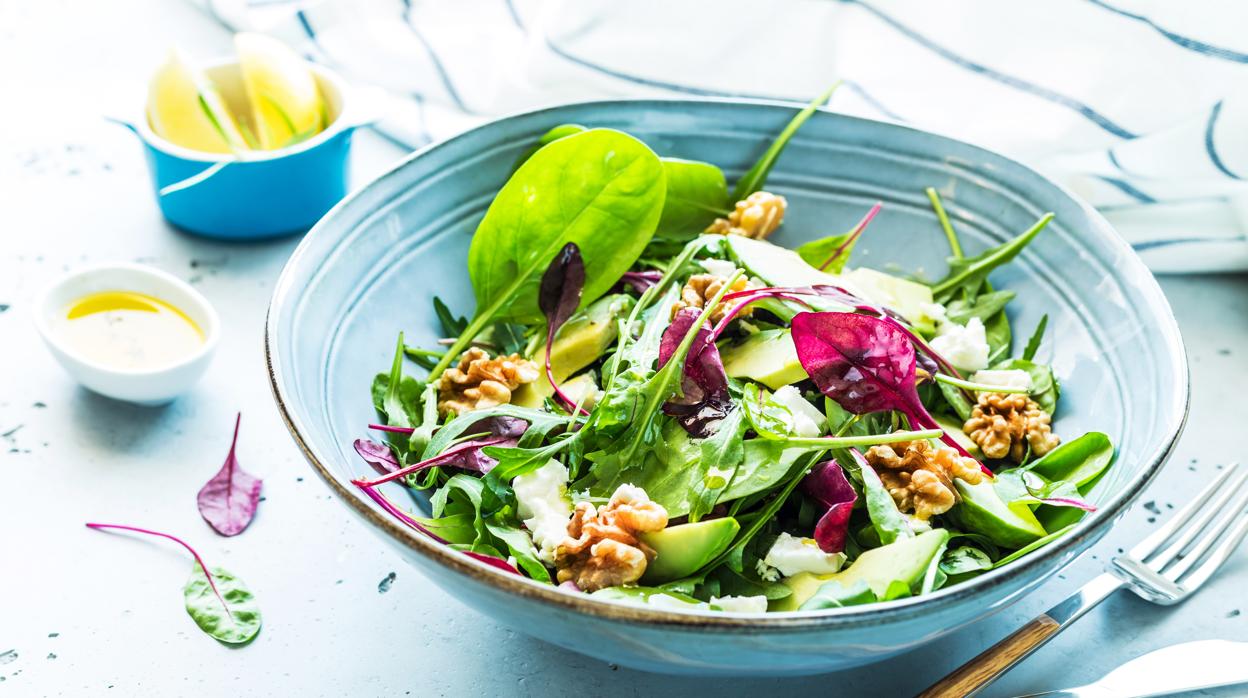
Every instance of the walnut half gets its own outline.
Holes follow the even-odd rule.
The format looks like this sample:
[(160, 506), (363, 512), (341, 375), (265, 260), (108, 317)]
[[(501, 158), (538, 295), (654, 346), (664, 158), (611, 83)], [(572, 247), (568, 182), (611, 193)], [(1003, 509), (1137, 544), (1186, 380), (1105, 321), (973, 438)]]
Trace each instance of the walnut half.
[(521, 385), (536, 380), (540, 374), (536, 364), (515, 354), (491, 358), (482, 348), (474, 347), (464, 352), (457, 366), (446, 370), (439, 380), (439, 409), (443, 414), (452, 413), (458, 415), (476, 409), (491, 407), (510, 402), (513, 391)]
[(637, 538), (640, 533), (658, 531), (666, 527), (668, 516), (664, 507), (650, 500), (643, 489), (626, 484), (618, 487), (607, 504), (599, 508), (588, 502), (578, 503), (568, 527), (568, 536), (557, 548), (555, 560), (558, 582), (573, 581), (582, 591), (590, 592), (609, 587), (637, 582), (656, 553)]
[[(674, 319), (678, 312), (687, 307), (691, 307), (700, 309), (705, 306), (708, 299), (712, 299), (722, 288), (727, 279), (713, 274), (698, 274), (690, 277), (681, 292), (680, 298), (673, 303), (670, 316)], [(728, 302), (721, 302), (712, 312), (708, 320), (713, 327), (722, 319), (732, 303)], [(729, 289), (728, 293), (746, 290), (750, 285), (744, 277), (740, 277)], [(752, 309), (748, 307), (738, 313), (738, 317), (749, 315)]]
[(704, 231), (710, 233), (739, 235), (761, 240), (766, 238), (778, 228), (782, 222), (787, 208), (787, 202), (784, 197), (763, 191), (759, 191), (736, 203), (734, 209), (727, 218), (718, 218)]
[(920, 440), (871, 447), (866, 454), (866, 459), (877, 471), (881, 480), (901, 511), (905, 513), (913, 512), (917, 519), (924, 520), (946, 512), (956, 504), (959, 496), (952, 482), (956, 478), (973, 485), (982, 481), (983, 475), (979, 463), (972, 458), (963, 457), (954, 449), (942, 443)]
[(1022, 394), (981, 393), (969, 419), (965, 422), (963, 429), (978, 446), (987, 458), (1000, 459), (1007, 457), (1020, 464), (1027, 455), (1028, 447), (1032, 456), (1043, 456), (1060, 444), (1060, 438), (1051, 432), (1051, 416), (1034, 401)]

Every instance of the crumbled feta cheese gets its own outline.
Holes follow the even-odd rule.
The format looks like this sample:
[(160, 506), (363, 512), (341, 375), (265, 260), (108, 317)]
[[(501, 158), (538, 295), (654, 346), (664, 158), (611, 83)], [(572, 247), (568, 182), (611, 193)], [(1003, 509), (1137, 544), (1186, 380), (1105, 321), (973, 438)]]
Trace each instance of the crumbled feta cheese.
[(727, 612), (752, 613), (762, 613), (767, 611), (767, 597), (762, 595), (755, 596), (741, 596), (711, 597), (710, 603)]
[(912, 515), (904, 514), (903, 515), (911, 531), (916, 535), (924, 533), (932, 530), (931, 524), (928, 520), (922, 519)]
[(943, 323), (947, 321), (947, 312), (944, 305), (937, 303), (921, 303), (919, 307), (920, 314), (926, 317), (938, 324)]
[(572, 513), (572, 508), (566, 495), (566, 486), (569, 475), (567, 468), (554, 459), (530, 473), (517, 476), (511, 484), (516, 497), (518, 514), (528, 530), (538, 550), (538, 557), (545, 562), (553, 563), (556, 548), (567, 536), (567, 526)]
[(725, 278), (731, 277), (737, 269), (736, 265), (729, 261), (714, 259), (703, 259), (698, 261), (708, 273)]
[(981, 370), (975, 373), (970, 379), (974, 382), (989, 385), (1025, 390), (1031, 388), (1032, 382), (1030, 374), (1024, 370), (1014, 369), (1006, 370)]
[(755, 564), (756, 571), (761, 579), (768, 582), (777, 582), (781, 577), (780, 572), (776, 569), (768, 565), (762, 559), (758, 559)]
[(813, 539), (795, 537), (782, 532), (763, 560), (766, 565), (773, 567), (783, 576), (788, 577), (803, 572), (809, 572), (813, 574), (830, 574), (840, 570), (846, 559), (843, 553), (824, 553)]
[(941, 354), (958, 369), (968, 372), (974, 372), (987, 368), (989, 352), (984, 324), (979, 318), (974, 317), (964, 326), (951, 322), (941, 323), (937, 336), (931, 340), (930, 344), (932, 349)]
[(772, 396), (772, 401), (788, 409), (792, 416), (790, 426), (794, 434), (800, 437), (817, 437), (823, 435), (823, 426), (826, 422), (826, 416), (806, 400), (798, 389), (791, 385), (782, 387), (774, 392)]

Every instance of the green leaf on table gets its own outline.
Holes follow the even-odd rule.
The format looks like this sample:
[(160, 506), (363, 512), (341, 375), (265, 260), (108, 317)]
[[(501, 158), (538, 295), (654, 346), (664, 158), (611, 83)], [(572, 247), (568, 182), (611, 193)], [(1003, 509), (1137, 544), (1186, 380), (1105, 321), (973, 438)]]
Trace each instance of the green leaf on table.
[(582, 296), (581, 307), (603, 295), (638, 258), (655, 231), (663, 208), (667, 181), (659, 158), (642, 142), (626, 134), (608, 129), (591, 129), (550, 142), (526, 161), (499, 191), (473, 237), (468, 254), (468, 267), (478, 308), (473, 324), (483, 324), (501, 318), (533, 325), (543, 320), (537, 300), (540, 277), (556, 253), (570, 242), (576, 243), (583, 257), (587, 279)]
[(198, 626), (207, 634), (224, 643), (238, 645), (249, 643), (259, 632), (262, 620), (260, 610), (254, 596), (241, 580), (222, 567), (212, 567), (212, 582), (197, 561), (183, 590), (186, 610)]
[(819, 108), (827, 102), (840, 84), (839, 81), (821, 95), (812, 100), (806, 107), (796, 114), (752, 167), (740, 179), (733, 191), (732, 202), (744, 200), (750, 195), (762, 189), (771, 170), (789, 141), (800, 128)]

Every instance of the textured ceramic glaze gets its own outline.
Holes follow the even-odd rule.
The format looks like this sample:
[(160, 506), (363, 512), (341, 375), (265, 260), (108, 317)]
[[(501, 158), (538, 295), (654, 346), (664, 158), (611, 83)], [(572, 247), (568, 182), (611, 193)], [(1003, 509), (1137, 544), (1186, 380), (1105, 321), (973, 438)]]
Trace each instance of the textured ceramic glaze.
[(854, 264), (939, 278), (944, 272), (947, 245), (922, 190), (930, 185), (939, 189), (969, 255), (1024, 231), (1045, 210), (1058, 217), (1012, 266), (993, 276), (994, 282), (1019, 293), (1010, 310), (1017, 333), (1027, 335), (1045, 312), (1051, 317), (1041, 360), (1051, 361), (1064, 387), (1055, 428), (1068, 437), (1091, 429), (1107, 432), (1121, 448), (1117, 462), (1092, 496), (1100, 508), (1064, 539), (1013, 565), (922, 598), (835, 610), (757, 616), (660, 610), (601, 602), (499, 572), (435, 544), (386, 517), (347, 482), (369, 471), (350, 446), (374, 416), (367, 387), (375, 374), (389, 364), (398, 330), (416, 345), (432, 345), (438, 334), (429, 301), (436, 292), (458, 312), (470, 315), (473, 301), (464, 263), (470, 236), (518, 155), (551, 126), (568, 122), (623, 129), (643, 139), (661, 155), (711, 161), (724, 167), (731, 181), (748, 167), (793, 114), (792, 107), (763, 103), (711, 101), (615, 101), (565, 106), (504, 119), (418, 153), (334, 209), (303, 241), (279, 281), (270, 310), (266, 343), (276, 398), (292, 433), (317, 472), (355, 514), (426, 574), (467, 604), (536, 637), (613, 662), (658, 671), (713, 674), (795, 674), (828, 671), (878, 660), (933, 639), (1002, 608), (1064, 566), (1101, 536), (1166, 459), (1185, 420), (1188, 388), (1184, 351), (1170, 309), (1151, 275), (1100, 216), (1045, 179), (1015, 162), (962, 143), (902, 127), (818, 112), (794, 138), (769, 179), (768, 189), (789, 197), (790, 214), (775, 240), (786, 245), (848, 229), (876, 199), (886, 206), (855, 251)]

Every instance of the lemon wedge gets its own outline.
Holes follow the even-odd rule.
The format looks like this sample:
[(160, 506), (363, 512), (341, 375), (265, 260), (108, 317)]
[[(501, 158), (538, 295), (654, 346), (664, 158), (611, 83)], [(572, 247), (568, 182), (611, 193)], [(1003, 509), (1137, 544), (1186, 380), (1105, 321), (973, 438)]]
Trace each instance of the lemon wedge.
[(173, 49), (163, 66), (157, 71), (150, 82), (147, 113), (150, 125), (156, 134), (175, 144), (201, 152), (229, 153), (246, 147), (243, 136), (220, 95), (204, 75), (193, 66), (180, 51)]
[(262, 149), (277, 149), (299, 142), (320, 131), (324, 126), (324, 105), (314, 75), (305, 62), (292, 50), (276, 39), (252, 33), (235, 34), (234, 40), (244, 84), (251, 109), (252, 127)]

